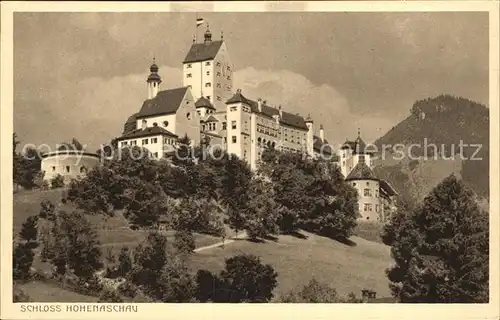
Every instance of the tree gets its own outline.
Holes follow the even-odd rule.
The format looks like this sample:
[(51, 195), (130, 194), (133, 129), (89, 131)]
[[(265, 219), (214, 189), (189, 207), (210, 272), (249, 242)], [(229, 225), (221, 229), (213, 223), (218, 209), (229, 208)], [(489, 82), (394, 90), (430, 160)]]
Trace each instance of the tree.
[(52, 178), (50, 182), (51, 182), (51, 188), (53, 189), (60, 188), (64, 187), (64, 178), (62, 175), (58, 174)]
[(175, 233), (174, 238), (174, 246), (177, 251), (182, 254), (188, 254), (192, 253), (195, 248), (195, 240), (192, 232), (188, 230), (180, 230)]
[(118, 293), (114, 290), (104, 289), (101, 294), (98, 301), (96, 302), (101, 303), (121, 303), (124, 301), (123, 300)]
[(20, 153), (16, 152), (17, 146), (21, 143), (17, 138), (17, 136), (14, 132), (13, 137), (13, 179), (14, 183), (26, 189), (32, 189), (37, 186), (37, 183), (39, 179), (41, 166), (41, 158), (39, 153), (36, 149), (28, 147), (23, 149)]
[(267, 302), (271, 300), (273, 296), (273, 291), (277, 284), (277, 274), (274, 270), (271, 265), (261, 263), (260, 258), (252, 255), (243, 254), (226, 259), (225, 268), (220, 274), (220, 278), (222, 283), (222, 288), (219, 288), (219, 292), (225, 292), (221, 302)]
[(103, 265), (100, 259), (102, 255), (97, 233), (90, 223), (81, 212), (75, 211), (70, 214), (60, 211), (54, 224), (52, 233), (55, 235), (54, 246), (54, 256), (51, 260), (56, 267), (56, 274), (65, 274), (68, 268), (78, 277), (84, 280), (91, 279), (95, 272), (100, 269)]
[(13, 278), (16, 280), (22, 280), (30, 278), (30, 271), (34, 258), (34, 254), (31, 248), (26, 244), (18, 244), (15, 248), (13, 252)]
[(396, 264), (393, 268), (386, 271), (391, 284), (392, 294), (402, 302), (449, 303), (462, 303), (489, 302), (489, 236), (488, 215), (479, 209), (472, 191), (452, 174), (435, 187), (418, 207), (408, 214), (393, 217), (393, 233), (386, 241), (392, 245), (391, 252)]
[(186, 166), (191, 165), (193, 161), (193, 153), (192, 142), (190, 138), (186, 135), (185, 135), (177, 140), (177, 148), (172, 158), (172, 164), (183, 167)]
[(285, 303), (335, 303), (342, 302), (335, 289), (326, 284), (322, 283), (313, 278), (298, 291), (292, 291), (286, 294), (281, 297), (280, 302)]
[(137, 247), (134, 254), (134, 265), (130, 277), (131, 282), (140, 287), (146, 295), (158, 301), (167, 302), (188, 302), (193, 299), (195, 287), (194, 282), (183, 263), (167, 252), (167, 238), (163, 235), (157, 232), (153, 232), (148, 235), (145, 244), (142, 244)]
[(85, 150), (84, 149), (83, 145), (80, 142), (80, 141), (75, 138), (73, 138), (72, 141), (71, 145), (73, 146), (74, 150), (81, 151)]
[(280, 231), (277, 222), (279, 218), (279, 210), (278, 206), (274, 200), (274, 196), (272, 188), (272, 184), (258, 178), (252, 180), (251, 186), (248, 192), (249, 201), (242, 210), (244, 215), (244, 227), (251, 239), (262, 238), (272, 234), (276, 234)]
[(129, 248), (127, 247), (122, 247), (120, 251), (120, 253), (118, 257), (118, 275), (125, 278), (132, 269), (132, 261), (130, 255)]
[(34, 243), (36, 247), (36, 242), (38, 233), (37, 224), (38, 220), (38, 216), (36, 215), (32, 215), (34, 216), (29, 216), (26, 220), (22, 225), (22, 228), (20, 232), (20, 237), (24, 240), (31, 246), (33, 242)]
[(55, 210), (55, 206), (51, 201), (47, 200), (43, 200), (40, 205), (39, 217), (45, 219), (52, 221), (55, 219), (55, 214), (54, 216)]

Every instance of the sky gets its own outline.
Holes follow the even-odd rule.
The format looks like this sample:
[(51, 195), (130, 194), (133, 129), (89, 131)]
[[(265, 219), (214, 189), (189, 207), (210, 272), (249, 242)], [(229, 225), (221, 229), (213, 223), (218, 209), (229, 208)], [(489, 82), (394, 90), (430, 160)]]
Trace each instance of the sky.
[[(375, 140), (409, 115), (409, 110), (415, 101), (445, 93), (465, 97), (488, 106), (488, 13), (459, 12), (409, 13), (351, 13), (261, 12), (257, 13), (199, 13), (209, 24), (214, 39), (219, 39), (222, 30), (234, 67), (234, 88), (240, 88), (246, 97), (255, 100), (260, 97), (272, 105), (282, 105), (285, 111), (312, 116), (317, 130), (321, 123), (325, 129), (325, 137), (335, 146), (348, 138), (355, 139), (359, 127), (363, 139), (368, 142)], [(181, 66), (196, 33), (200, 39), (207, 26), (195, 27), (195, 12), (172, 12), (168, 13), (14, 13), (14, 130), (23, 143), (51, 145), (76, 138), (92, 151), (120, 134), (127, 117), (139, 110), (147, 95), (146, 79), (154, 55), (163, 81), (162, 90), (182, 86)]]

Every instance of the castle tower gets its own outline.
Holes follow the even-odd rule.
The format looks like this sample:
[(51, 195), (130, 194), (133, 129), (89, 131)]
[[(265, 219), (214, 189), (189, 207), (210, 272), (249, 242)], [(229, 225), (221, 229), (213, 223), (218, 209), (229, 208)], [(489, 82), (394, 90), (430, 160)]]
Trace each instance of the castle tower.
[(157, 94), (159, 90), (160, 85), (162, 81), (160, 76), (158, 73), (159, 68), (158, 67), (155, 63), (155, 58), (153, 58), (153, 63), (150, 67), (150, 72), (151, 72), (147, 79), (148, 93), (148, 99), (153, 99)]
[(183, 62), (183, 86), (189, 86), (192, 94), (196, 101), (202, 97), (207, 99), (216, 108), (216, 112), (226, 112), (226, 107), (225, 102), (232, 97), (233, 83), (233, 67), (222, 33), (220, 40), (213, 40), (212, 35), (208, 24), (202, 42), (196, 42), (195, 38)]
[(307, 136), (306, 134), (307, 139), (306, 143), (307, 147), (307, 154), (311, 157), (315, 156), (314, 155), (314, 123), (310, 115), (311, 114), (309, 114), (305, 121), (308, 129)]

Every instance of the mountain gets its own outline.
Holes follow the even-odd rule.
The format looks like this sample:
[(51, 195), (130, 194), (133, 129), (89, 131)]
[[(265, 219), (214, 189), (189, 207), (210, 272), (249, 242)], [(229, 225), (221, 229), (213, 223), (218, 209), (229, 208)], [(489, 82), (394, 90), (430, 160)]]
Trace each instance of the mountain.
[(461, 177), (476, 193), (481, 198), (489, 199), (489, 109), (479, 103), (460, 97), (449, 95), (441, 95), (434, 98), (416, 101), (410, 110), (410, 115), (374, 142), (379, 151), (374, 170), (380, 177), (388, 180), (401, 194), (420, 200), (438, 183), (447, 176), (452, 173)]

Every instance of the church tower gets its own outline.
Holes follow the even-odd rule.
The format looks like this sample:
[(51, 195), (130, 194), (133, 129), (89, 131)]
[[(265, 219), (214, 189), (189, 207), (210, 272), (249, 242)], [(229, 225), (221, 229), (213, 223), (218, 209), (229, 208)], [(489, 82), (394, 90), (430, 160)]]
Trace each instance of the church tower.
[(226, 107), (225, 102), (232, 97), (233, 83), (233, 66), (221, 31), (221, 35), (220, 40), (213, 40), (212, 34), (208, 25), (201, 42), (197, 42), (195, 38), (183, 62), (183, 85), (191, 88), (191, 92), (196, 101), (202, 97), (206, 98), (215, 108), (217, 112), (226, 112)]
[(162, 81), (160, 76), (158, 73), (159, 68), (158, 67), (155, 63), (155, 58), (153, 58), (153, 63), (150, 67), (150, 75), (149, 75), (147, 80), (148, 92), (148, 99), (153, 99), (157, 94), (159, 90), (159, 87)]

